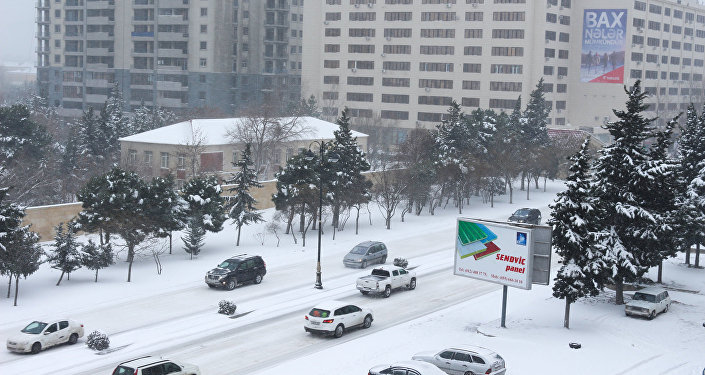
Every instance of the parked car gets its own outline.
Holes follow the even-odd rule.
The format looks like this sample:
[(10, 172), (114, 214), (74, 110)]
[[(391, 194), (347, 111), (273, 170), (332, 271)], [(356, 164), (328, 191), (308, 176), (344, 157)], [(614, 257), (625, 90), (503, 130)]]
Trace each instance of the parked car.
[(652, 319), (658, 314), (662, 312), (667, 312), (672, 301), (667, 291), (660, 288), (651, 287), (637, 291), (629, 302), (625, 306), (625, 313), (627, 316), (632, 315), (643, 316)]
[(405, 287), (411, 290), (415, 289), (416, 285), (416, 273), (407, 271), (403, 268), (395, 266), (382, 266), (373, 269), (370, 275), (358, 278), (356, 285), (357, 289), (364, 295), (371, 293), (381, 293), (386, 298), (390, 296), (393, 289)]
[(266, 264), (260, 256), (254, 255), (241, 254), (232, 257), (222, 262), (215, 268), (207, 272), (205, 279), (206, 284), (211, 288), (222, 287), (228, 290), (232, 290), (237, 286), (245, 282), (252, 282), (259, 285), (266, 274)]
[(427, 362), (433, 364), (446, 373), (454, 375), (458, 374), (463, 375), (481, 374), (494, 375), (502, 375), (506, 373), (505, 362), (501, 356), (489, 349), (472, 345), (459, 345), (436, 352), (424, 352), (413, 355), (412, 359)]
[(540, 210), (533, 208), (520, 208), (513, 213), (508, 219), (508, 221), (512, 222), (533, 224), (537, 225), (541, 223), (541, 214)]
[(7, 349), (14, 352), (30, 352), (35, 355), (42, 350), (53, 346), (65, 343), (74, 344), (84, 335), (84, 329), (83, 325), (72, 320), (66, 319), (47, 322), (34, 321), (22, 329), (19, 334), (13, 336), (7, 339)]
[(389, 365), (379, 365), (374, 367), (369, 370), (368, 375), (445, 375), (445, 373), (435, 366), (429, 363), (420, 361), (410, 360), (402, 361)]
[(175, 375), (200, 375), (200, 371), (198, 367), (194, 365), (161, 358), (157, 358), (150, 356), (146, 356), (130, 360), (119, 364), (112, 373), (112, 375), (153, 375), (157, 374), (162, 375), (170, 374)]
[(388, 252), (386, 247), (382, 242), (376, 241), (366, 241), (357, 245), (344, 257), (343, 262), (345, 266), (350, 267), (366, 268), (368, 264), (379, 263), (383, 264), (386, 263)]
[(369, 328), (373, 321), (373, 314), (371, 309), (359, 307), (345, 302), (337, 301), (328, 301), (320, 304), (313, 308), (305, 317), (305, 323), (304, 327), (306, 332), (320, 334), (331, 335), (337, 338), (341, 337), (345, 331), (356, 327)]

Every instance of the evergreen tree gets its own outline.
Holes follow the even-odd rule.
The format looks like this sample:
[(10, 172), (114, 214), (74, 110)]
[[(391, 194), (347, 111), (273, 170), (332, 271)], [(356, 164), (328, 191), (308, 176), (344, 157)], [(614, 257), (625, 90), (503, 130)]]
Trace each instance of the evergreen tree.
[(516, 102), (513, 110), (506, 121), (498, 121), (495, 133), (491, 140), (491, 144), (488, 148), (490, 163), (492, 167), (497, 169), (499, 174), (502, 176), (506, 185), (509, 189), (509, 204), (513, 203), (513, 182), (522, 167), (523, 153), (523, 146), (521, 140), (523, 118), (521, 112), (521, 97), (519, 97)]
[(613, 138), (614, 142), (602, 149), (595, 167), (595, 194), (597, 199), (596, 212), (598, 239), (595, 247), (600, 251), (611, 270), (610, 281), (616, 286), (616, 304), (623, 304), (623, 283), (637, 280), (652, 266), (658, 263), (658, 249), (649, 248), (657, 238), (657, 213), (649, 209), (646, 202), (650, 198), (644, 193), (645, 188), (653, 183), (650, 176), (640, 174), (649, 158), (644, 148), (644, 142), (652, 133), (651, 123), (655, 120), (645, 118), (642, 113), (649, 107), (643, 102), (647, 94), (641, 91), (641, 82), (637, 81), (631, 89), (624, 88), (628, 96), (625, 110), (613, 110), (619, 121), (608, 123), (605, 127)]
[(558, 194), (554, 204), (549, 206), (552, 211), (551, 219), (547, 223), (553, 227), (552, 244), (561, 260), (562, 265), (557, 274), (553, 288), (553, 296), (565, 300), (564, 328), (569, 328), (570, 305), (582, 297), (597, 295), (604, 285), (606, 275), (606, 265), (600, 254), (596, 254), (592, 246), (594, 226), (593, 220), (595, 201), (591, 191), (591, 179), (589, 147), (589, 139), (586, 139), (578, 153), (571, 157), (570, 173), (566, 182), (566, 190)]
[(112, 251), (112, 246), (109, 244), (101, 245), (96, 243), (89, 239), (88, 243), (84, 244), (81, 250), (81, 263), (86, 269), (95, 270), (95, 283), (98, 279), (98, 271), (111, 265), (114, 263), (114, 255)]
[(435, 133), (436, 153), (436, 160), (437, 174), (440, 181), (452, 191), (460, 213), (462, 213), (462, 195), (467, 179), (467, 169), (470, 164), (466, 162), (468, 157), (467, 153), (469, 149), (467, 142), (469, 139), (464, 115), (461, 111), (460, 106), (457, 102), (453, 101), (447, 112), (449, 113), (444, 120), (438, 125)]
[(184, 250), (189, 253), (192, 260), (194, 255), (198, 255), (200, 252), (203, 245), (205, 234), (206, 232), (202, 222), (198, 217), (191, 217), (186, 227), (186, 236), (181, 238), (184, 243)]
[(169, 237), (169, 254), (172, 253), (172, 232), (183, 229), (187, 219), (185, 215), (186, 203), (180, 195), (176, 191), (174, 182), (174, 178), (171, 174), (166, 177), (155, 177), (147, 187), (146, 203), (147, 216), (152, 221), (153, 225), (154, 235), (161, 238)]
[(66, 226), (65, 230), (63, 221), (55, 227), (55, 233), (53, 248), (46, 261), (51, 264), (51, 267), (61, 271), (60, 277), (56, 285), (59, 286), (65, 273), (69, 274), (75, 270), (81, 268), (81, 259), (79, 250), (79, 246), (76, 240), (76, 226), (70, 221)]
[(17, 161), (28, 157), (34, 160), (39, 160), (46, 154), (46, 146), (51, 142), (51, 138), (44, 126), (38, 124), (31, 120), (31, 114), (27, 107), (23, 105), (14, 105), (9, 107), (0, 107), (0, 166), (7, 169), (13, 167)]
[(228, 203), (228, 214), (237, 228), (237, 237), (236, 246), (239, 246), (242, 226), (263, 221), (262, 214), (258, 212), (255, 206), (257, 202), (250, 193), (250, 189), (254, 187), (259, 188), (263, 186), (257, 181), (257, 176), (252, 166), (251, 153), (251, 148), (249, 142), (242, 153), (242, 158), (232, 164), (237, 169), (232, 179), (225, 182), (235, 186), (228, 191), (234, 192)]
[(7, 298), (10, 298), (10, 291), (13, 274), (13, 264), (14, 260), (13, 246), (17, 239), (21, 237), (22, 225), (22, 220), (25, 214), (24, 208), (14, 203), (8, 203), (8, 194), (9, 188), (0, 188), (0, 273), (4, 275), (8, 275), (10, 279), (8, 285)]
[(399, 145), (399, 150), (398, 155), (399, 161), (403, 168), (404, 179), (410, 182), (408, 188), (405, 192), (407, 201), (409, 206), (409, 210), (413, 209), (415, 214), (419, 215), (431, 198), (431, 187), (436, 181), (436, 176), (433, 164), (434, 162), (433, 158), (434, 140), (432, 133), (426, 129), (421, 128), (417, 128), (410, 131), (403, 143)]
[(132, 134), (136, 134), (148, 131), (154, 129), (152, 112), (149, 108), (144, 105), (143, 101), (140, 106), (134, 110), (134, 114), (130, 123), (130, 131)]
[[(544, 95), (544, 87), (543, 78), (541, 78), (536, 87), (531, 93), (527, 106), (523, 114), (521, 141), (523, 150), (523, 176), (528, 184), (533, 176), (538, 182), (538, 176), (541, 171), (539, 165), (540, 157), (543, 153), (545, 148), (549, 147), (550, 141), (548, 136), (547, 127), (550, 110), (546, 102)], [(529, 197), (529, 187), (527, 184), (527, 200)]]
[(662, 268), (663, 260), (675, 256), (680, 248), (682, 243), (678, 234), (675, 230), (677, 226), (679, 211), (677, 199), (678, 186), (678, 162), (670, 156), (669, 150), (673, 143), (672, 136), (673, 130), (680, 115), (667, 123), (665, 129), (656, 133), (656, 141), (652, 146), (647, 160), (638, 173), (649, 178), (651, 184), (642, 186), (642, 193), (646, 198), (644, 202), (647, 209), (655, 214), (654, 218), (656, 235), (650, 246), (646, 246), (657, 250), (654, 260), (658, 266), (657, 282), (662, 282)]
[[(11, 260), (9, 264), (9, 274), (15, 278), (15, 285), (14, 306), (17, 306), (18, 295), (19, 291), (19, 283), (20, 277), (25, 278), (37, 271), (42, 262), (42, 257), (44, 253), (41, 247), (38, 243), (40, 237), (35, 233), (30, 231), (28, 226), (23, 226), (17, 231), (10, 241), (9, 254), (6, 256)], [(9, 296), (9, 288), (8, 290), (8, 298)]]
[[(353, 137), (350, 128), (350, 120), (347, 107), (345, 107), (336, 122), (339, 127), (334, 133), (334, 140), (328, 155), (334, 155), (338, 160), (334, 163), (322, 163), (334, 172), (324, 178), (328, 186), (333, 211), (332, 224), (334, 228), (338, 228), (341, 208), (348, 208), (355, 204), (368, 198), (372, 183), (366, 179), (362, 172), (370, 171), (370, 165), (366, 159), (364, 153), (357, 144), (357, 138)], [(331, 156), (323, 156), (327, 161)]]
[(314, 95), (310, 95), (308, 99), (301, 99), (297, 112), (298, 116), (306, 116), (311, 117), (320, 118), (321, 112), (318, 107), (318, 103)]
[(312, 208), (317, 207), (318, 201), (318, 182), (315, 170), (318, 156), (311, 160), (305, 160), (308, 158), (303, 154), (298, 154), (289, 159), (284, 168), (275, 175), (277, 191), (273, 195), (272, 199), (275, 205), (275, 210), (287, 212), (287, 221), (286, 234), (292, 229), (292, 222), (296, 213), (300, 213), (301, 221), (301, 231), (303, 231), (303, 221), (308, 208)]
[(116, 81), (100, 113), (99, 128), (102, 135), (107, 143), (106, 154), (112, 158), (119, 149), (119, 144), (118, 139), (127, 136), (130, 131), (129, 126), (129, 120), (125, 115), (124, 108), (125, 104), (118, 84)]
[(190, 219), (196, 218), (201, 223), (206, 231), (215, 232), (220, 232), (223, 228), (223, 224), (226, 219), (224, 207), (224, 200), (221, 196), (221, 187), (215, 176), (201, 177), (197, 176), (189, 180), (182, 189), (182, 198), (186, 201), (185, 216)]
[(705, 121), (700, 117), (692, 104), (687, 109), (685, 125), (681, 128), (681, 135), (678, 143), (679, 165), (677, 172), (676, 198), (679, 209), (676, 224), (676, 233), (679, 233), (680, 243), (679, 248), (685, 251), (685, 263), (690, 265), (690, 250), (692, 245), (702, 243), (705, 238), (705, 234), (700, 218), (701, 214), (693, 198), (689, 194), (690, 185), (698, 176), (700, 171), (698, 165), (705, 154)]
[(78, 216), (78, 221), (82, 230), (90, 232), (98, 231), (105, 232), (107, 238), (112, 233), (119, 235), (123, 240), (127, 248), (128, 276), (126, 281), (131, 282), (131, 270), (134, 259), (136, 246), (144, 240), (146, 236), (156, 231), (154, 221), (149, 216), (150, 212), (147, 186), (136, 173), (125, 171), (116, 167), (105, 175), (92, 178), (79, 192), (77, 196), (83, 204), (83, 209)]
[(89, 107), (83, 114), (78, 123), (78, 143), (82, 154), (89, 157), (105, 157), (106, 150), (109, 148), (107, 137), (101, 130), (99, 118), (96, 116), (93, 108)]

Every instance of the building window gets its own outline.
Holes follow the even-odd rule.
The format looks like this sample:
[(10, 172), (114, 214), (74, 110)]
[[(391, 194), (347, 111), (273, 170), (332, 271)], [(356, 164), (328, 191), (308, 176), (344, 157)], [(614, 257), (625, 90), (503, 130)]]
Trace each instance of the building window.
[(161, 165), (160, 163), (161, 168), (165, 168), (163, 169), (169, 168), (169, 154), (164, 152), (162, 152), (160, 153), (161, 159)]
[(177, 158), (177, 166), (179, 169), (183, 169), (185, 168), (185, 164), (186, 156), (183, 154), (179, 154)]
[(201, 41), (200, 44), (200, 50), (206, 50), (207, 48), (207, 42), (205, 41)]
[(208, 25), (200, 25), (200, 32), (203, 33), (207, 33), (207, 31)]
[(200, 58), (199, 61), (199, 66), (202, 67), (207, 67), (207, 59), (205, 58)]
[(128, 163), (134, 165), (137, 161), (137, 151), (133, 149), (130, 149), (128, 152)]
[(153, 155), (152, 151), (145, 151), (144, 156), (144, 158), (145, 164), (150, 165), (152, 164), (153, 156)]
[(208, 15), (208, 9), (206, 8), (200, 8), (200, 15), (203, 17)]

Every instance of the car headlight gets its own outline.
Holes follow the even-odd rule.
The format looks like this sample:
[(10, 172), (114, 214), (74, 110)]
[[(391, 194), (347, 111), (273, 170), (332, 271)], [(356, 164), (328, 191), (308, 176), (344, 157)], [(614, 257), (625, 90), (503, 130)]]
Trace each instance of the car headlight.
[(360, 258), (356, 260), (358, 261), (356, 262), (362, 262), (362, 259)]

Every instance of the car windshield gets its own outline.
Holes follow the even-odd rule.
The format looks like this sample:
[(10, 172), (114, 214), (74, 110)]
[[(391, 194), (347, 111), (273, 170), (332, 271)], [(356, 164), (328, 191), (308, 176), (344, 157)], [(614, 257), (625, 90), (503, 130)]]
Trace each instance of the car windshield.
[(514, 212), (513, 216), (520, 217), (525, 217), (529, 216), (530, 210), (528, 209), (520, 209)]
[(655, 295), (637, 292), (634, 296), (633, 299), (634, 300), (640, 300), (650, 302), (655, 302), (656, 298), (655, 299)]
[(135, 369), (129, 367), (123, 366), (119, 366), (113, 371), (112, 375), (132, 375), (135, 373)]
[(330, 311), (326, 310), (318, 309), (319, 308), (315, 308), (311, 310), (309, 314), (310, 316), (315, 317), (325, 318), (329, 316), (330, 316)]
[(355, 246), (350, 252), (351, 254), (355, 254), (362, 255), (366, 254), (368, 247), (360, 246)]
[(225, 261), (218, 265), (219, 268), (229, 269), (227, 270), (232, 270), (236, 269), (239, 263), (240, 262)]
[(21, 330), (21, 332), (25, 333), (34, 334), (38, 334), (42, 332), (43, 330), (47, 325), (47, 323), (42, 322), (34, 321)]

